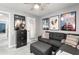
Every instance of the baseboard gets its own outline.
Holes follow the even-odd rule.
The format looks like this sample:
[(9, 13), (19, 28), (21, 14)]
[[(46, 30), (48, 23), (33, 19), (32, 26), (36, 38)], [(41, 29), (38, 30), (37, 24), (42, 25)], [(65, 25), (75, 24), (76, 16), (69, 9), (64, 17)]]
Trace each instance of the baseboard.
[(17, 47), (16, 46), (16, 44), (12, 45), (10, 45), (9, 48)]

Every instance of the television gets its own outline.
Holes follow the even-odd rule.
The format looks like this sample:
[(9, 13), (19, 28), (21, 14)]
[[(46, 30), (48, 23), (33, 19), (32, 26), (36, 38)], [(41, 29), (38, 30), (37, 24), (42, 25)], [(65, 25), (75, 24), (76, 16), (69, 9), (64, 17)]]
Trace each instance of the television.
[(6, 27), (5, 23), (0, 23), (0, 33), (5, 33)]

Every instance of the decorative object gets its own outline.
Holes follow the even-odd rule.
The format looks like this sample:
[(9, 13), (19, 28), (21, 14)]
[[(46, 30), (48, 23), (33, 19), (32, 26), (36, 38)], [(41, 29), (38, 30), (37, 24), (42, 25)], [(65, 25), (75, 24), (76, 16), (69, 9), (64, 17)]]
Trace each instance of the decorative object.
[(61, 30), (70, 31), (76, 31), (76, 12), (74, 11), (72, 12), (61, 14), (60, 24)]
[(14, 15), (14, 26), (15, 30), (24, 29), (25, 29), (25, 16), (18, 15)]
[(42, 20), (43, 30), (49, 30), (49, 18), (45, 18)]
[(58, 30), (59, 28), (58, 24), (59, 16), (54, 16), (50, 18), (50, 30)]

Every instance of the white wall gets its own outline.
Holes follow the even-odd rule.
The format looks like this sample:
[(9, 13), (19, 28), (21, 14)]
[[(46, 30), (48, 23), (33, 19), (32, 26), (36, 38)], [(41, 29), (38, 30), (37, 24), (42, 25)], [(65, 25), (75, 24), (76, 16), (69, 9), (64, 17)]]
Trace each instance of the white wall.
[(52, 12), (49, 14), (42, 17), (37, 21), (41, 23), (37, 23), (40, 25), (38, 33), (38, 36), (42, 34), (42, 18), (44, 18), (52, 16), (59, 15), (63, 13), (74, 11), (76, 11), (76, 32), (72, 31), (60, 31), (62, 30), (56, 31), (51, 31), (53, 32), (57, 32), (70, 33), (79, 34), (79, 5), (75, 5), (77, 6), (73, 6), (65, 8)]
[[(9, 47), (15, 46), (16, 44), (16, 31), (14, 29), (14, 14), (22, 15), (26, 17), (28, 16), (31, 17), (36, 17), (34, 16), (29, 14), (21, 11), (10, 8), (5, 8), (7, 7), (0, 6), (0, 11), (2, 11), (6, 12), (10, 14), (10, 19), (8, 20), (9, 22), (9, 35), (8, 33), (9, 37)], [(3, 34), (3, 36), (4, 36), (4, 35)]]

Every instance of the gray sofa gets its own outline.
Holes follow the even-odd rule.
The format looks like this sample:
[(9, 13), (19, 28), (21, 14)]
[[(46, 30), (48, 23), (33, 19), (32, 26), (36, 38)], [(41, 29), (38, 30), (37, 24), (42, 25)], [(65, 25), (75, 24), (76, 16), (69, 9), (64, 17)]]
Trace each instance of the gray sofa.
[(61, 33), (57, 33), (53, 32), (55, 33), (50, 32), (49, 37), (49, 39), (39, 37), (38, 40), (46, 43), (56, 47), (60, 47), (62, 45), (61, 41), (62, 39), (66, 39), (66, 34)]
[[(31, 44), (30, 47), (30, 51), (34, 53), (35, 54), (45, 54), (43, 55), (51, 53), (52, 51), (56, 52), (59, 48), (59, 46), (60, 48), (62, 44), (61, 41), (62, 39), (66, 39), (66, 35), (62, 33), (54, 33), (50, 32), (49, 35), (49, 39), (45, 38), (43, 38), (40, 36), (38, 37), (38, 41)], [(42, 50), (43, 49), (46, 51), (44, 53)], [(40, 44), (40, 42), (41, 42), (41, 43)], [(51, 48), (51, 46), (52, 46), (52, 47)], [(42, 47), (43, 47), (44, 48), (42, 48)], [(46, 47), (46, 48), (45, 49), (45, 47)], [(40, 49), (39, 50), (39, 48), (40, 48)]]
[(79, 49), (75, 48), (73, 48), (73, 47), (66, 44), (65, 44), (61, 46), (58, 51), (60, 50), (63, 51), (67, 52), (73, 55), (79, 55)]

